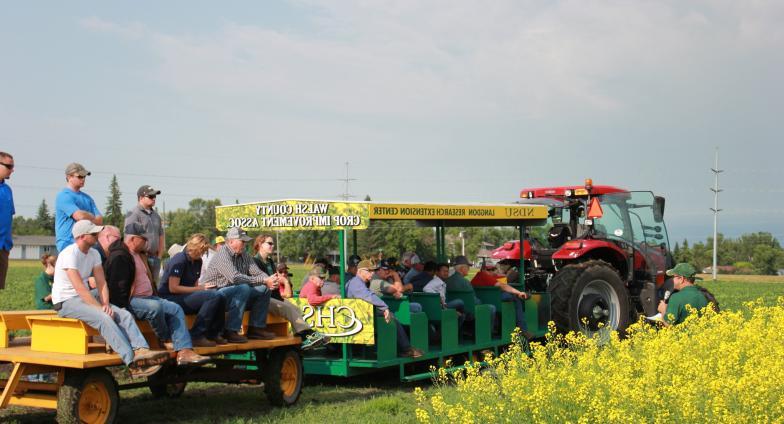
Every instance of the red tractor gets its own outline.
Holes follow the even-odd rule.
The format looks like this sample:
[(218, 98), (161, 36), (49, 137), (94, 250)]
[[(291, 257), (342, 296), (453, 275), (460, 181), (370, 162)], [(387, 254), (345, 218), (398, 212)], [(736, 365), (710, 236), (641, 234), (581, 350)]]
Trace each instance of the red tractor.
[[(666, 227), (663, 218), (665, 199), (647, 191), (631, 191), (611, 186), (595, 186), (587, 179), (584, 185), (525, 189), (520, 192), (521, 203), (547, 205), (549, 209), (547, 233), (538, 239), (527, 234), (523, 246), (526, 286), (535, 291), (548, 291), (551, 298), (551, 316), (559, 331), (581, 331), (591, 334), (603, 327), (623, 332), (630, 323), (634, 322), (639, 314), (654, 315), (665, 280), (665, 271), (672, 266)], [(507, 243), (492, 252), (492, 258), (511, 263), (520, 263), (519, 240)]]

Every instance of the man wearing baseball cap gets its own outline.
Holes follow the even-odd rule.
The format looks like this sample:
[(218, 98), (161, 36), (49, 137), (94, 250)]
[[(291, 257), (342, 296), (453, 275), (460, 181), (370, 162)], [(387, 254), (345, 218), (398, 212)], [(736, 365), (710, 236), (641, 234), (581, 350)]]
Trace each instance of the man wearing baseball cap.
[[(168, 357), (167, 353), (150, 351), (147, 342), (137, 326), (134, 318), (130, 312), (110, 303), (109, 293), (101, 264), (99, 253), (90, 247), (97, 242), (96, 236), (104, 227), (94, 225), (90, 220), (80, 220), (73, 225), (72, 234), (75, 242), (67, 246), (59, 253), (56, 264), (52, 292), (52, 301), (55, 309), (60, 317), (80, 319), (97, 330), (111, 348), (120, 355), (121, 359), (129, 368), (132, 378), (142, 378), (154, 374)], [(92, 275), (95, 279), (97, 290), (90, 292), (88, 278)]]
[(696, 277), (697, 270), (689, 263), (678, 263), (674, 268), (666, 271), (666, 275), (673, 277), (674, 289), (677, 291), (670, 297), (668, 302), (661, 300), (658, 306), (658, 311), (661, 313), (666, 325), (674, 325), (683, 322), (690, 313), (686, 306), (688, 305), (698, 311), (700, 311), (709, 304), (705, 296), (694, 283), (700, 277)]
[(57, 195), (55, 203), (55, 222), (56, 244), (58, 252), (62, 252), (65, 247), (74, 242), (71, 229), (78, 220), (87, 220), (99, 226), (103, 223), (103, 218), (92, 197), (80, 190), (84, 187), (86, 177), (92, 174), (79, 163), (70, 163), (65, 170), (67, 186)]
[(137, 191), (137, 196), (138, 202), (136, 207), (129, 212), (125, 219), (124, 224), (125, 227), (134, 222), (140, 224), (144, 231), (144, 235), (147, 240), (147, 244), (144, 250), (146, 255), (155, 284), (159, 277), (161, 265), (161, 257), (165, 248), (165, 235), (161, 217), (154, 208), (156, 203), (157, 196), (161, 194), (161, 191), (149, 185), (141, 185)]
[[(216, 289), (226, 302), (226, 316), (224, 337), (231, 343), (245, 343), (249, 338), (256, 339), (271, 339), (275, 337), (274, 333), (265, 330), (271, 294), (267, 287), (267, 281), (273, 279), (257, 266), (250, 255), (245, 250), (246, 243), (252, 240), (242, 228), (230, 228), (225, 236), (226, 242), (215, 254), (202, 278), (202, 282), (209, 288)], [(241, 335), (243, 315), (246, 309), (250, 309), (250, 316), (249, 327), (245, 336)]]
[(369, 260), (362, 260), (357, 265), (357, 275), (346, 283), (346, 298), (352, 298), (361, 299), (366, 301), (374, 306), (374, 311), (381, 315), (387, 323), (394, 322), (397, 327), (397, 346), (399, 355), (405, 357), (411, 357), (415, 358), (424, 355), (420, 349), (411, 346), (409, 338), (403, 327), (386, 304), (378, 296), (368, 289), (367, 284), (371, 279), (374, 271), (378, 268)]

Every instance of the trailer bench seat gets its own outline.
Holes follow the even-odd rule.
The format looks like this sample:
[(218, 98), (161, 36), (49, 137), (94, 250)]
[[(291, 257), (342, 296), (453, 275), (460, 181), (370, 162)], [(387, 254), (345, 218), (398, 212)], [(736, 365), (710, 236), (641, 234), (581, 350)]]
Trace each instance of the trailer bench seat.
[(30, 330), (29, 324), (26, 318), (29, 316), (51, 316), (57, 314), (52, 310), (23, 310), (19, 311), (0, 311), (0, 348), (9, 347), (9, 335), (11, 331), (20, 330)]
[[(26, 315), (27, 327), (32, 330), (30, 350), (35, 351), (80, 354), (87, 354), (91, 346), (90, 343), (91, 337), (99, 335), (98, 331), (80, 320), (72, 318), (62, 318), (54, 314)], [(287, 337), (289, 324), (285, 318), (269, 314), (267, 321), (267, 329), (280, 337)], [(151, 348), (163, 348), (149, 323), (145, 320), (136, 320), (137, 325), (147, 341)], [(193, 325), (196, 315), (186, 315), (186, 321), (189, 328)], [(243, 325), (246, 329), (249, 318), (249, 312), (245, 312), (243, 319)]]

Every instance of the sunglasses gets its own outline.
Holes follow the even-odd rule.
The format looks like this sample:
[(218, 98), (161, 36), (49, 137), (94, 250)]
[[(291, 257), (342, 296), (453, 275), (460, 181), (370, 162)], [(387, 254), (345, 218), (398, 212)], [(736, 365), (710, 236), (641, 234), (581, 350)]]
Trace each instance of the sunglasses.
[(276, 244), (273, 242), (267, 241), (263, 243), (266, 244), (267, 244), (271, 246), (273, 246)]
[(147, 197), (148, 199), (155, 200), (157, 196), (155, 195), (149, 195), (144, 197)]
[(72, 177), (79, 178), (77, 179), (83, 180), (87, 177), (86, 176), (76, 175), (72, 175)]
[(10, 170), (14, 169), (15, 164), (8, 164), (0, 162), (0, 165), (2, 165), (8, 169)]

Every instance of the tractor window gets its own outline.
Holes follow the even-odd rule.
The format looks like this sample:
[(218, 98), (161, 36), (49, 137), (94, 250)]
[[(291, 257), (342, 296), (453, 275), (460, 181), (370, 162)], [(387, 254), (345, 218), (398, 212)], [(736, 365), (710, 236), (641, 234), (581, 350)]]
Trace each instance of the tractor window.
[(654, 215), (654, 195), (650, 192), (632, 192), (628, 205), (631, 222), (633, 226), (634, 236), (635, 243), (644, 243), (650, 246), (661, 246), (663, 243), (665, 247), (669, 246), (666, 229), (663, 222), (656, 222)]
[(594, 229), (597, 234), (605, 236), (611, 239), (631, 240), (631, 235), (625, 227), (621, 205), (609, 196), (605, 196), (602, 200), (601, 206), (603, 211), (603, 217), (594, 220)]

